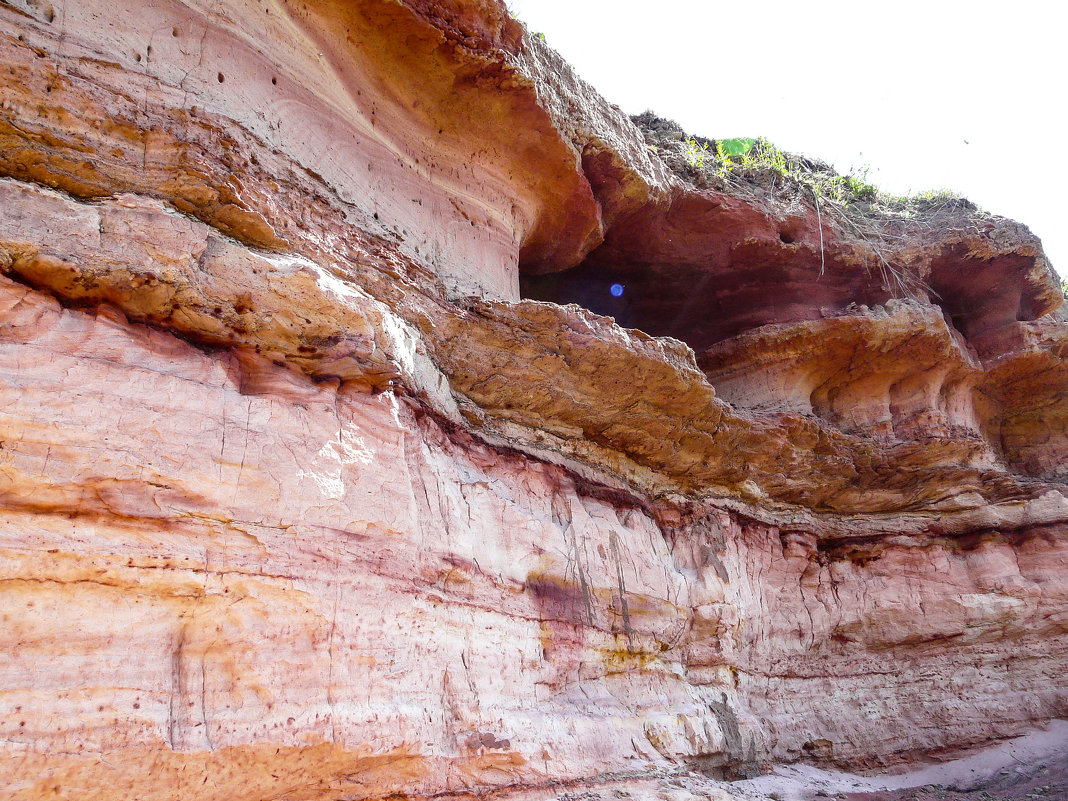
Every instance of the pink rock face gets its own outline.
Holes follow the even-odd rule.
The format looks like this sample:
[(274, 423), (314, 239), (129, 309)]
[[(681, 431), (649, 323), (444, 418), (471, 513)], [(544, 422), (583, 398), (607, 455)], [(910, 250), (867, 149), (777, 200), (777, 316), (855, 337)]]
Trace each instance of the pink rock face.
[[(122, 785), (122, 798), (168, 797), (167, 771), (191, 786), (219, 767), (212, 792), (241, 799), (277, 795), (309, 772), (333, 792), (355, 773), (353, 793), (431, 792), (593, 775), (610, 765), (641, 770), (698, 747), (719, 751), (723, 737), (696, 690), (682, 679), (679, 647), (687, 630), (686, 587), (649, 515), (579, 495), (565, 472), (470, 444), (462, 448), (393, 393), (370, 395), (310, 384), (286, 369), (261, 364), (252, 390), (238, 358), (212, 356), (112, 316), (68, 312), (33, 292), (6, 284), (3, 354), (4, 600), (3, 726), (10, 788), (26, 798), (45, 793), (56, 772), (96, 792)], [(673, 722), (662, 735), (664, 755), (645, 740), (650, 718), (682, 714), (699, 723), (696, 747)], [(285, 753), (276, 773), (246, 787), (246, 770), (270, 746)], [(376, 780), (363, 774), (378, 759), (403, 765)], [(597, 736), (604, 725), (619, 732), (609, 739)]]
[[(956, 206), (930, 234), (905, 227), (885, 254), (788, 185), (717, 188), (683, 171), (492, 0), (50, 4), (12, 0), (0, 12), (0, 432), (0, 796), (7, 798), (209, 799), (572, 798), (587, 792), (672, 799), (753, 797), (721, 781), (782, 759), (872, 766), (980, 745), (1068, 712), (1068, 551), (1065, 322), (1048, 314), (1061, 300), (1037, 243), (1023, 227)], [(649, 291), (630, 322), (686, 341), (654, 337), (582, 308), (519, 298), (520, 291), (567, 301), (616, 272)], [(877, 254), (902, 282), (895, 286), (863, 268)], [(693, 299), (730, 305), (729, 316), (702, 313)]]
[(747, 622), (736, 638), (741, 693), (767, 733), (770, 752), (783, 759), (813, 757), (874, 766), (893, 759), (894, 754), (933, 752), (984, 739), (1019, 734), (1021, 708), (1039, 718), (1063, 716), (1067, 698), (1063, 684), (1051, 678), (1061, 672), (1068, 646), (1068, 618), (1063, 614), (1068, 595), (1059, 577), (1068, 564), (1068, 547), (1060, 530), (1041, 529), (964, 538), (931, 538), (921, 543), (904, 537), (827, 549), (805, 533), (748, 526), (728, 539), (742, 566), (732, 575), (738, 623)]
[[(589, 777), (616, 770), (643, 771), (691, 761), (713, 766), (762, 754), (796, 759), (812, 741), (830, 740), (836, 759), (872, 759), (907, 749), (937, 748), (1013, 733), (1030, 719), (1063, 713), (1065, 690), (1048, 679), (1065, 665), (1065, 539), (1044, 530), (971, 542), (883, 543), (842, 554), (816, 553), (814, 537), (736, 521), (727, 511), (674, 531), (667, 541), (647, 512), (582, 494), (564, 471), (449, 437), (402, 398), (315, 385), (281, 367), (210, 355), (110, 314), (86, 316), (10, 283), (4, 287), (3, 418), (4, 723), (10, 786), (18, 798), (44, 795), (56, 781), (131, 798), (171, 797), (175, 781), (185, 797), (208, 775), (231, 798), (271, 797), (296, 782), (333, 792), (344, 786), (367, 797), (400, 791), (428, 793)], [(269, 751), (284, 755), (250, 785), (247, 770)], [(921, 710), (944, 725), (902, 724)]]

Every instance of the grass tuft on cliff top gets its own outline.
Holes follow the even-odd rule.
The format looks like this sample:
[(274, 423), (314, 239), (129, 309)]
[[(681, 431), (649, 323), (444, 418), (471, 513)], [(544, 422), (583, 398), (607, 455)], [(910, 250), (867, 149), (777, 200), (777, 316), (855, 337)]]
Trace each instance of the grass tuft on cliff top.
[(815, 209), (821, 219), (866, 242), (876, 257), (885, 281), (905, 296), (916, 290), (929, 290), (920, 279), (901, 267), (893, 265), (889, 256), (900, 243), (922, 230), (961, 231), (974, 230), (979, 219), (994, 218), (966, 199), (948, 190), (928, 191), (907, 198), (883, 192), (867, 181), (867, 173), (842, 175), (824, 161), (785, 152), (764, 138), (713, 139), (687, 134), (678, 124), (648, 111), (630, 118), (645, 136), (646, 145), (678, 176), (698, 188), (708, 188), (746, 199), (764, 207), (787, 213), (799, 203)]
[(631, 118), (645, 136), (647, 145), (680, 177), (698, 186), (745, 194), (747, 189), (807, 190), (815, 200), (843, 207), (858, 203), (877, 208), (879, 212), (907, 217), (928, 211), (933, 206), (949, 205), (960, 211), (979, 211), (975, 204), (948, 190), (926, 191), (910, 197), (896, 196), (879, 190), (867, 180), (867, 167), (856, 174), (843, 175), (823, 161), (784, 152), (765, 138), (712, 139), (687, 133), (676, 123), (647, 111)]

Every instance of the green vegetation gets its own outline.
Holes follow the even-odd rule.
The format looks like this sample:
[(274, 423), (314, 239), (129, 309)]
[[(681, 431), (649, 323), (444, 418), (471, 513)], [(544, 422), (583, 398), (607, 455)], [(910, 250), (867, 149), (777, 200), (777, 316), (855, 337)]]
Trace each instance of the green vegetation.
[(686, 156), (691, 167), (702, 172), (707, 164), (719, 178), (725, 179), (732, 175), (740, 177), (759, 172), (768, 172), (789, 178), (810, 188), (818, 198), (846, 204), (858, 200), (874, 200), (878, 194), (877, 189), (867, 181), (867, 169), (862, 170), (859, 175), (838, 175), (828, 168), (824, 169), (808, 160), (786, 154), (767, 139), (741, 138), (710, 140), (691, 136), (687, 140)]
[(690, 166), (699, 170), (704, 168), (705, 160), (709, 147), (709, 143), (705, 141), (699, 145), (694, 137), (690, 137), (687, 141), (687, 145), (686, 156), (689, 162)]
[(748, 155), (758, 140), (753, 138), (734, 138), (719, 140), (716, 145), (718, 154), (724, 157), (735, 157)]
[(784, 152), (765, 138), (738, 138), (715, 140), (689, 135), (684, 139), (685, 155), (690, 171), (700, 181), (709, 181), (739, 190), (750, 184), (767, 185), (768, 181), (785, 187), (791, 184), (810, 191), (817, 203), (826, 202), (842, 209), (856, 203), (863, 203), (895, 216), (911, 218), (915, 213), (935, 207), (973, 207), (956, 193), (946, 189), (924, 191), (910, 196), (896, 196), (880, 191), (868, 179), (869, 168), (865, 167), (846, 175), (840, 175), (828, 165), (818, 161)]
[[(900, 197), (881, 192), (868, 180), (868, 167), (842, 176), (826, 163), (782, 151), (766, 138), (740, 138), (716, 140), (684, 135), (675, 139), (682, 147), (675, 151), (684, 156), (685, 161), (675, 161), (674, 169), (700, 186), (709, 186), (744, 197), (784, 199), (800, 195), (814, 206), (819, 221), (821, 262), (820, 276), (825, 270), (822, 219), (828, 219), (869, 245), (873, 256), (872, 266), (880, 272), (886, 285), (903, 297), (914, 291), (927, 289), (920, 280), (887, 258), (908, 225), (930, 227), (941, 224), (958, 225), (960, 212), (976, 212), (974, 205), (947, 190), (924, 192), (911, 197)], [(637, 118), (658, 145), (669, 146), (677, 126), (648, 113)], [(1068, 293), (1068, 282), (1061, 288)]]
[(814, 209), (819, 237), (820, 277), (828, 266), (824, 239), (825, 223), (870, 247), (864, 257), (866, 270), (879, 272), (886, 287), (901, 298), (932, 291), (919, 276), (895, 258), (902, 243), (926, 230), (973, 230), (977, 220), (989, 217), (972, 203), (952, 192), (940, 190), (902, 197), (879, 191), (869, 180), (867, 167), (841, 175), (832, 166), (819, 160), (782, 151), (765, 138), (711, 139), (688, 134), (676, 123), (648, 111), (632, 117), (644, 137), (647, 148), (674, 173), (698, 189), (709, 189), (749, 200), (777, 217), (797, 215), (799, 204)]

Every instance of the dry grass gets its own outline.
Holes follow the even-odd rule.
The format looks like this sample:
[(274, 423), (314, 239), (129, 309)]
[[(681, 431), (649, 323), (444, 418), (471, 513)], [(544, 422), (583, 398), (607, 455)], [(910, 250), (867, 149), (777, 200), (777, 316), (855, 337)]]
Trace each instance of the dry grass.
[(717, 141), (688, 134), (677, 124), (648, 112), (631, 118), (644, 134), (647, 144), (675, 174), (698, 189), (708, 189), (740, 197), (778, 217), (797, 213), (800, 206), (814, 209), (819, 219), (821, 239), (825, 222), (831, 225), (847, 238), (859, 239), (871, 248), (874, 264), (885, 286), (903, 297), (933, 291), (893, 257), (908, 242), (937, 231), (942, 238), (955, 234), (981, 233), (985, 222), (996, 219), (967, 200), (948, 191), (927, 192), (911, 197), (892, 196), (867, 183), (865, 175), (842, 175), (822, 161), (783, 152), (766, 140), (758, 139), (745, 156), (728, 156)]

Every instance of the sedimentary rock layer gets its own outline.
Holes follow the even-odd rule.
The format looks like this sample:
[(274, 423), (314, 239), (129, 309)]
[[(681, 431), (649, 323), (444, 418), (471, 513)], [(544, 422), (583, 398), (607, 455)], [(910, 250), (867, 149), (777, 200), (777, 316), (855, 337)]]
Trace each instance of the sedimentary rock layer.
[[(0, 784), (6, 797), (310, 799), (484, 794), (545, 798), (579, 790), (691, 797), (680, 775), (701, 772), (707, 796), (730, 797), (714, 780), (784, 758), (866, 765), (982, 743), (1068, 712), (1068, 521), (1065, 342), (1059, 292), (1037, 241), (1022, 227), (957, 203), (906, 218), (868, 209), (864, 221), (779, 178), (717, 187), (681, 168), (666, 140), (610, 106), (495, 2), (40, 2), (0, 2), (0, 615)], [(606, 299), (610, 282), (626, 283), (625, 306)]]

